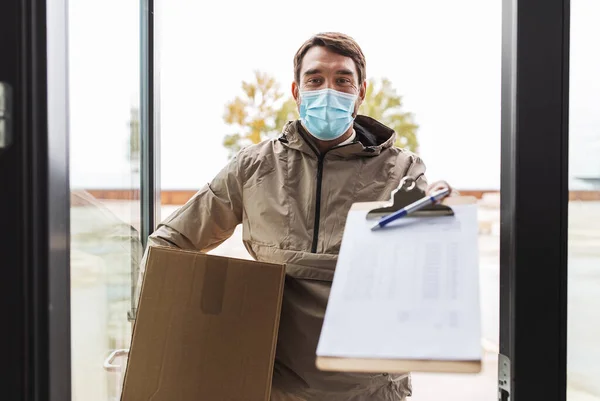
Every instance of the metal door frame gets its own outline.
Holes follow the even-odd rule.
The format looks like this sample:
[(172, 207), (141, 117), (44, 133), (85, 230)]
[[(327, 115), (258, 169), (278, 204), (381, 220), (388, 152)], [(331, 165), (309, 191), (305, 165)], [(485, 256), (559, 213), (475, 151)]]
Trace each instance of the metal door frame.
[(568, 161), (569, 69), (570, 0), (503, 0), (501, 186), (500, 335), (500, 363), (507, 363), (507, 378), (500, 374), (499, 380), (507, 379), (511, 401), (543, 400), (548, 401), (564, 401), (566, 397), (567, 314)]
[(2, 55), (0, 66), (0, 80), (11, 86), (13, 95), (12, 112), (13, 141), (10, 146), (0, 150), (0, 251), (2, 257), (3, 278), (0, 282), (0, 302), (7, 311), (3, 363), (8, 368), (3, 373), (3, 399), (64, 401), (71, 399), (70, 343), (69, 222), (67, 84), (67, 11), (66, 0), (3, 0), (0, 4), (0, 51)]

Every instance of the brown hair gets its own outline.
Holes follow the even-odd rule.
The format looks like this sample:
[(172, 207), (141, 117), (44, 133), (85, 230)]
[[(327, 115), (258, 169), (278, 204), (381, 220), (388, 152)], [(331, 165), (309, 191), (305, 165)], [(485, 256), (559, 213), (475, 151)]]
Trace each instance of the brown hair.
[(340, 55), (351, 58), (354, 62), (356, 67), (360, 85), (366, 80), (366, 62), (364, 54), (356, 41), (349, 36), (341, 33), (329, 32), (324, 33), (320, 33), (312, 37), (303, 44), (298, 50), (294, 58), (294, 77), (297, 84), (300, 80), (300, 75), (303, 58), (310, 48), (317, 46), (325, 47), (329, 50)]

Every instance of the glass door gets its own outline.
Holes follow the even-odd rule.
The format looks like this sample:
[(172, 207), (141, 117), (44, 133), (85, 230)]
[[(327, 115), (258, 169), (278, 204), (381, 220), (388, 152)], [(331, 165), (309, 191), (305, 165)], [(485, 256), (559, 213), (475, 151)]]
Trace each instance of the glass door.
[(147, 218), (154, 203), (146, 197), (150, 178), (146, 175), (148, 138), (152, 125), (149, 106), (152, 102), (152, 92), (148, 90), (152, 69), (148, 62), (148, 51), (152, 43), (148, 30), (148, 1), (109, 1), (96, 8), (82, 0), (73, 0), (68, 2), (69, 26), (69, 86), (71, 237), (70, 243), (72, 363), (72, 401), (111, 401), (119, 399), (135, 313), (132, 301), (138, 268), (143, 252), (143, 239), (152, 230), (154, 222)]
[(567, 388), (568, 401), (600, 401), (600, 383), (598, 379), (600, 372), (600, 105), (597, 98), (600, 93), (600, 53), (597, 48), (597, 42), (600, 35), (600, 27), (597, 22), (600, 18), (600, 2), (592, 0), (572, 0), (571, 9), (570, 87), (569, 134), (570, 161), (569, 204), (568, 314)]
[[(355, 38), (365, 52), (370, 89), (360, 113), (371, 116), (396, 129), (400, 137), (398, 144), (423, 156), (429, 180), (446, 179), (463, 194), (477, 197), (479, 208), (479, 233), (484, 363), (483, 371), (476, 375), (444, 375), (415, 373), (412, 377), (414, 401), (445, 400), (490, 400), (496, 398), (499, 312), (500, 181), (500, 114), (502, 1), (463, 0), (399, 1), (374, 0), (366, 7), (363, 1), (351, 0), (342, 5), (314, 0), (304, 1), (300, 9), (294, 2), (265, 0), (223, 2), (211, 4), (181, 0), (162, 0), (160, 18), (160, 41), (161, 131), (165, 133), (161, 141), (161, 163), (162, 215), (168, 216), (183, 205), (199, 189), (215, 175), (240, 148), (278, 135), (286, 121), (298, 118), (289, 87), (293, 79), (293, 57), (298, 47), (315, 33), (331, 30), (347, 33)], [(242, 230), (239, 226), (232, 237), (211, 252), (241, 258), (250, 258), (242, 242)], [(294, 9), (293, 18), (300, 22), (290, 29), (290, 9)], [(251, 26), (241, 34), (231, 26)], [(181, 45), (192, 40), (194, 49)], [(207, 23), (197, 23), (198, 18), (208, 18)], [(247, 25), (249, 21), (269, 22)]]
[[(568, 395), (574, 400), (597, 400), (595, 377), (597, 346), (594, 307), (598, 240), (595, 204), (598, 200), (596, 157), (595, 46), (594, 15), (598, 14), (593, 1), (574, 0), (571, 33), (569, 0), (503, 0), (490, 3), (475, 0), (393, 3), (378, 1), (365, 8), (361, 1), (341, 9), (316, 2), (294, 16), (303, 23), (290, 30), (290, 13), (276, 1), (237, 2), (234, 14), (230, 4), (207, 7), (201, 2), (165, 1), (163, 32), (163, 122), (156, 111), (154, 32), (154, 1), (128, 2), (110, 0), (97, 7), (80, 0), (3, 0), (0, 4), (0, 172), (0, 264), (5, 274), (0, 282), (0, 301), (6, 307), (7, 340), (4, 362), (10, 369), (2, 396), (8, 399), (32, 399), (101, 401), (118, 399), (127, 350), (131, 334), (133, 284), (145, 240), (156, 224), (158, 175), (155, 162), (163, 145), (165, 215), (181, 205), (226, 162), (232, 151), (254, 139), (237, 119), (224, 117), (227, 106), (245, 104), (244, 114), (233, 108), (231, 115), (242, 115), (247, 123), (254, 114), (246, 90), (263, 82), (281, 84), (269, 122), (295, 114), (286, 109), (291, 60), (298, 45), (316, 30), (340, 30), (352, 34), (364, 45), (374, 86), (399, 102), (400, 114), (414, 122), (416, 132), (407, 131), (402, 145), (414, 147), (428, 161), (432, 178), (446, 178), (464, 192), (478, 196), (481, 206), (480, 227), (486, 368), (479, 376), (415, 375), (414, 399), (424, 401), (450, 395), (451, 399), (494, 399), (500, 382), (502, 400), (564, 401)], [(265, 9), (282, 14), (241, 34), (230, 26), (246, 26), (249, 18), (263, 22)], [(220, 251), (245, 257), (238, 232)], [(157, 126), (170, 133), (163, 143), (156, 141)], [(195, 37), (199, 46), (181, 46)], [(214, 23), (197, 24), (207, 14)], [(569, 110), (569, 76), (572, 87), (572, 104)], [(569, 53), (574, 60), (570, 76)], [(259, 138), (274, 135), (267, 130)]]

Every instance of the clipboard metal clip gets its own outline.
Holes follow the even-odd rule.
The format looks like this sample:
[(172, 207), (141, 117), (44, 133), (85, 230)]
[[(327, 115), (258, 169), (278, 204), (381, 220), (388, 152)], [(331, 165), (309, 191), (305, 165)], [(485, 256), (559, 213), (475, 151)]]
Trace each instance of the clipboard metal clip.
[[(383, 207), (377, 208), (369, 211), (366, 216), (367, 220), (373, 220), (378, 219), (395, 212), (413, 203), (426, 196), (424, 191), (420, 190), (417, 186), (414, 178), (407, 176), (401, 180), (398, 188), (392, 192), (390, 201), (388, 205)], [(413, 217), (429, 217), (454, 216), (454, 211), (448, 206), (439, 203), (428, 205), (410, 215)]]

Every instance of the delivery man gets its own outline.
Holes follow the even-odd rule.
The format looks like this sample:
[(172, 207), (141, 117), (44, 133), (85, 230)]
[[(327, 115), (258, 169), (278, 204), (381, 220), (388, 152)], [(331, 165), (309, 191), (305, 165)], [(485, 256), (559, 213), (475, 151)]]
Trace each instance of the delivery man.
[(149, 240), (149, 244), (208, 252), (230, 237), (238, 224), (243, 224), (243, 241), (250, 254), (258, 261), (286, 264), (287, 270), (273, 382), (272, 401), (399, 401), (411, 394), (410, 375), (336, 373), (318, 371), (315, 366), (316, 350), (347, 215), (353, 202), (389, 200), (403, 177), (413, 177), (420, 188), (428, 193), (447, 187), (448, 183), (440, 182), (428, 186), (424, 175), (425, 166), (419, 157), (405, 150), (394, 147), (396, 132), (377, 121), (357, 113), (366, 93), (366, 67), (364, 53), (353, 39), (341, 33), (323, 33), (312, 37), (301, 46), (294, 58), (294, 81), (290, 88), (299, 108), (300, 119), (287, 123), (279, 137), (242, 149), (210, 183), (203, 188), (186, 204), (163, 222)]

